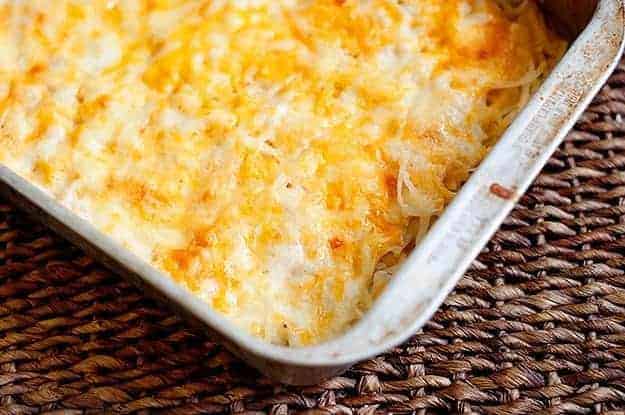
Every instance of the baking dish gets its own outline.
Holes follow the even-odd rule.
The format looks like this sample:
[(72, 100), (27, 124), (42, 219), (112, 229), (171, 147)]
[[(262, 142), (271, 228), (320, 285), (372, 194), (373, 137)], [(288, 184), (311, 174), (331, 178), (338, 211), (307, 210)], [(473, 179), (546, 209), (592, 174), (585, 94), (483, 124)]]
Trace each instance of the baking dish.
[[(267, 344), (242, 332), (222, 317), (209, 309), (204, 303), (148, 264), (144, 263), (6, 168), (0, 168), (3, 193), (20, 202), (38, 217), (81, 246), (105, 263), (161, 297), (208, 329), (237, 354), (272, 377), (288, 383), (311, 383), (335, 373), (357, 361), (371, 356), (405, 339), (427, 319), (444, 298), (458, 278), (510, 209), (603, 81), (616, 61), (623, 42), (624, 19), (622, 1), (603, 0), (588, 27), (579, 37), (563, 60), (455, 199), (425, 238), (413, 252), (371, 310), (360, 322), (341, 337), (321, 345), (303, 348), (289, 348)], [(570, 32), (575, 33), (595, 4), (589, 1), (550, 1), (545, 3), (546, 10)]]

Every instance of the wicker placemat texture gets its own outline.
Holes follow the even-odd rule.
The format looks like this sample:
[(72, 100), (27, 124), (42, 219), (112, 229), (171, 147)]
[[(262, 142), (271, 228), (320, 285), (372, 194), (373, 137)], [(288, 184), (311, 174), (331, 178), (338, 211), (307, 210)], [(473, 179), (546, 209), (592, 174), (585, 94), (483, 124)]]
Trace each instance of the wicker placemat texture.
[(625, 61), (550, 161), (544, 171), (426, 328), (405, 344), (316, 387), (298, 388), (274, 385), (193, 330), (175, 316), (53, 234), (32, 221), (7, 202), (0, 201), (0, 413), (172, 412), (181, 414), (256, 411), (284, 414), (290, 411), (309, 410), (332, 413), (369, 414), (386, 411), (426, 413), (595, 413), (625, 409), (625, 128)]

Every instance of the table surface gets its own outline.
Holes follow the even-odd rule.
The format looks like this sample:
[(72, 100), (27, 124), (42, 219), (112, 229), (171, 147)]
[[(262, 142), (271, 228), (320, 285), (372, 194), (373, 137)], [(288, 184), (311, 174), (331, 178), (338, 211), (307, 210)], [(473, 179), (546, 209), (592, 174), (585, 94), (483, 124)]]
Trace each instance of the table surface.
[(281, 414), (304, 410), (322, 413), (371, 413), (388, 411), (425, 413), (598, 413), (625, 409), (625, 154), (625, 64), (624, 60), (532, 186), (431, 321), (407, 343), (320, 385), (302, 388), (274, 385), (131, 286), (6, 202), (0, 199), (0, 413), (27, 413), (172, 412), (181, 414), (259, 411)]

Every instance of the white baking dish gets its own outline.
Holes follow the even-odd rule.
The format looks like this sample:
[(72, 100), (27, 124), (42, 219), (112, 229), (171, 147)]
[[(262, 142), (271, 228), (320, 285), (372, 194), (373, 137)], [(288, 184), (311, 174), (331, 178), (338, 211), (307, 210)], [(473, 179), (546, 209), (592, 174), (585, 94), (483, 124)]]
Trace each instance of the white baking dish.
[[(0, 192), (21, 205), (57, 231), (82, 247), (102, 262), (166, 301), (180, 312), (199, 324), (236, 354), (271, 377), (287, 383), (310, 384), (337, 373), (356, 362), (373, 356), (405, 340), (427, 321), (542, 167), (615, 66), (622, 51), (625, 38), (625, 8), (622, 0), (546, 0), (542, 6), (572, 34), (579, 35), (563, 59), (436, 223), (411, 254), (369, 312), (352, 328), (339, 338), (312, 347), (290, 348), (266, 343), (243, 332), (200, 300), (153, 267), (141, 260), (5, 167), (0, 166)], [(593, 10), (598, 8), (587, 25), (589, 10)]]

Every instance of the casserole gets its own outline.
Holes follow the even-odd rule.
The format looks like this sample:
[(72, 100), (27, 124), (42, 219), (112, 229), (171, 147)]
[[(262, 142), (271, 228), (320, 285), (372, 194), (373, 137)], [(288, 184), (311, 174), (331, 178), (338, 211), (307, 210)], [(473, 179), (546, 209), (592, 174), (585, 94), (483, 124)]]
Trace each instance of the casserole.
[(0, 161), (140, 257), (165, 273), (243, 329), (271, 343), (297, 347), (322, 342), (345, 331), (366, 311), (410, 250), (556, 64), (568, 46), (549, 26), (535, 1), (503, 6), (494, 0), (348, 0), (223, 2), (218, 0), (96, 1), (90, 9), (75, 0), (55, 0), (54, 13), (45, 2), (36, 1), (0, 7), (0, 42), (7, 50), (0, 64)]
[[(345, 336), (317, 347), (294, 349), (287, 349), (271, 346), (260, 347), (256, 341), (246, 339), (247, 351), (230, 345), (241, 354), (252, 358), (252, 363), (265, 368), (274, 375), (280, 374), (286, 382), (314, 382), (314, 376), (327, 374), (352, 361), (364, 352), (396, 342), (425, 317), (424, 308), (432, 308), (448, 288), (453, 277), (458, 275), (469, 261), (470, 257), (495, 227), (497, 218), (501, 218), (512, 204), (511, 200), (501, 201), (497, 198), (512, 199), (529, 181), (523, 170), (531, 166), (530, 173), (535, 172), (540, 161), (546, 157), (545, 152), (555, 144), (559, 135), (551, 135), (556, 131), (547, 129), (567, 126), (563, 121), (555, 125), (545, 120), (555, 108), (568, 109), (557, 116), (574, 116), (575, 105), (588, 97), (588, 91), (578, 91), (579, 85), (566, 86), (566, 82), (597, 81), (590, 76), (598, 74), (583, 72), (582, 77), (568, 76), (564, 62), (541, 89), (524, 113), (527, 129), (519, 136), (524, 120), (523, 114), (465, 187), (430, 233), (410, 257), (371, 312)], [(114, 258), (171, 297), (182, 297), (187, 307), (204, 320), (215, 325), (222, 335), (228, 327), (230, 340), (240, 341), (247, 336), (232, 331), (223, 320), (204, 309), (145, 264), (117, 249)], [(49, 205), (50, 199), (36, 198), (37, 192), (6, 171), (6, 181), (26, 197), (36, 201), (57, 219), (67, 223), (69, 228), (88, 236), (93, 245), (110, 254), (115, 250), (109, 241), (57, 206)], [(613, 36), (623, 24), (621, 19), (611, 33), (608, 24), (596, 34), (596, 40), (611, 46), (597, 53), (616, 52), (621, 42)], [(287, 361), (302, 368), (312, 365), (321, 366), (316, 370), (304, 370), (299, 379), (293, 376), (292, 367), (275, 367), (268, 361), (262, 362), (249, 355), (261, 354), (279, 361)], [(408, 278), (406, 272), (411, 269), (417, 269), (428, 278)], [(622, 17), (622, 9), (614, 2), (612, 15)], [(579, 40), (569, 52), (568, 58), (582, 47)], [(379, 312), (389, 301), (395, 309), (387, 307), (385, 311), (393, 311), (388, 315)], [(611, 5), (602, 3), (597, 19)], [(557, 86), (564, 87), (560, 94), (548, 95)], [(441, 249), (435, 245), (441, 243), (448, 245), (446, 249)], [(592, 63), (603, 62), (594, 55)], [(600, 71), (608, 69), (605, 61)], [(499, 168), (497, 177), (490, 175)], [(402, 332), (387, 331), (391, 327)], [(417, 289), (408, 291), (410, 284)], [(535, 137), (542, 133), (549, 137)], [(581, 39), (590, 34), (590, 29)], [(477, 204), (481, 209), (472, 209)]]

